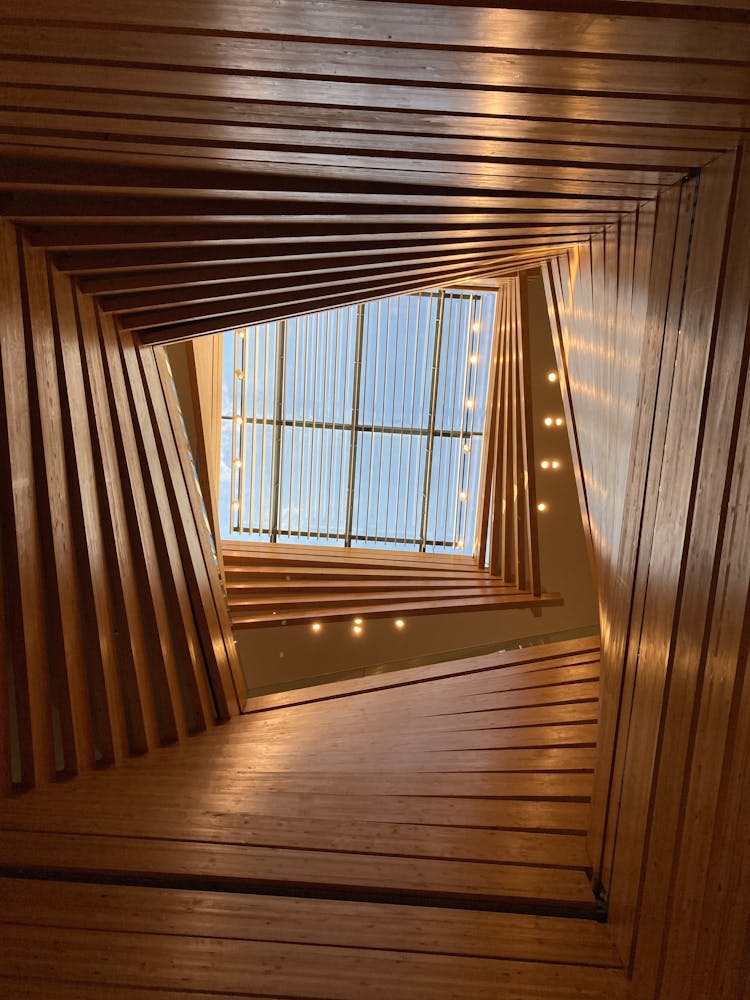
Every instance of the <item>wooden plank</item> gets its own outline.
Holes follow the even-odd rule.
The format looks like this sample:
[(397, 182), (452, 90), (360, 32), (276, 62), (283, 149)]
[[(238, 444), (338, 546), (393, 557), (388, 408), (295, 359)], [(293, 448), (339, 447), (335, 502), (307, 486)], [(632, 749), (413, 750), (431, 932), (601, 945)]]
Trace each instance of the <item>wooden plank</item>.
[(36, 441), (35, 458), (41, 548), (49, 554), (44, 575), (48, 665), (50, 690), (61, 732), (62, 770), (72, 775), (95, 765), (95, 751), (86, 679), (87, 655), (81, 625), (80, 604), (76, 588), (69, 583), (77, 577), (73, 528), (69, 507), (69, 493), (52, 313), (46, 263), (44, 254), (19, 244), (19, 259), (21, 263), (22, 297), (24, 302), (33, 434)]
[(67, 466), (70, 486), (69, 497), (76, 549), (76, 579), (81, 598), (82, 628), (86, 637), (87, 677), (97, 755), (104, 764), (121, 760), (128, 752), (125, 715), (117, 661), (113, 600), (110, 590), (103, 524), (100, 514), (91, 428), (89, 421), (77, 316), (71, 282), (51, 267), (49, 271), (55, 327), (55, 345), (60, 375), (61, 402)]
[(669, 491), (660, 491), (649, 570), (650, 578), (671, 580), (647, 603), (640, 643), (641, 659), (647, 650), (649, 662), (663, 665), (645, 672), (638, 671), (632, 709), (638, 725), (638, 760), (629, 760), (624, 779), (618, 837), (626, 836), (631, 850), (615, 854), (612, 878), (622, 885), (618, 896), (612, 902), (611, 916), (618, 947), (629, 954), (637, 908), (637, 883), (629, 882), (634, 872), (640, 871), (649, 824), (650, 804), (654, 789), (644, 775), (651, 775), (658, 762), (656, 751), (662, 724), (663, 697), (673, 653), (671, 635), (665, 632), (663, 623), (673, 618), (679, 606), (679, 586), (686, 534), (689, 530), (691, 497), (695, 488), (694, 467), (687, 458), (696, 451), (703, 419), (702, 407), (684, 404), (687, 399), (703, 397), (702, 387), (711, 363), (712, 339), (685, 336), (685, 322), (693, 322), (692, 330), (704, 329), (707, 321), (713, 326), (714, 307), (721, 271), (731, 180), (734, 170), (733, 157), (725, 157), (703, 175), (693, 231), (703, 234), (688, 267), (682, 332), (678, 345), (661, 480), (670, 483)]
[(146, 483), (148, 487), (152, 523), (159, 552), (158, 563), (161, 569), (172, 633), (185, 692), (185, 707), (189, 714), (193, 731), (204, 729), (216, 712), (209, 688), (191, 604), (167, 487), (157, 445), (157, 432), (152, 422), (141, 369), (138, 363), (137, 349), (129, 334), (120, 333), (118, 340), (127, 377), (127, 386), (135, 430), (142, 462), (147, 470)]
[(157, 351), (153, 356), (160, 375), (166, 407), (192, 510), (197, 535), (202, 551), (205, 568), (216, 617), (221, 634), (229, 675), (224, 681), (232, 714), (240, 712), (247, 693), (245, 678), (240, 664), (232, 631), (226, 595), (219, 574), (219, 558), (216, 553), (216, 540), (211, 537), (211, 529), (192, 458), (184, 431), (177, 396), (167, 358), (163, 351)]
[[(616, 13), (605, 5), (593, 15), (564, 10), (511, 9), (507, 12), (483, 8), (475, 19), (467, 19), (459, 9), (441, 7), (426, 25), (419, 5), (404, 5), (396, 17), (384, 3), (374, 3), (371, 18), (363, 22), (355, 2), (328, 2), (313, 10), (299, 1), (283, 11), (269, 13), (258, 0), (239, 8), (224, 8), (212, 19), (196, 0), (190, 0), (166, 22), (171, 29), (220, 29), (228, 33), (255, 30), (260, 24), (264, 33), (284, 35), (293, 23), (300, 36), (309, 35), (332, 41), (393, 43), (403, 45), (486, 47), (488, 40), (502, 39), (507, 48), (559, 49), (571, 52), (607, 51), (624, 55), (701, 57), (710, 52), (723, 59), (744, 59), (747, 28), (741, 13), (748, 7), (741, 0), (731, 7), (725, 3), (708, 2), (700, 9), (681, 9), (682, 0), (660, 4), (657, 17), (650, 17), (648, 4), (630, 4)], [(130, 6), (124, 15), (110, 0), (103, 6), (90, 0), (74, 8), (65, 0), (55, 0), (50, 4), (35, 0), (27, 14), (41, 24), (60, 19), (68, 23), (84, 21), (146, 28), (153, 24), (153, 10), (142, 0)], [(694, 18), (701, 21), (701, 31), (696, 33), (691, 22)]]
[(141, 600), (142, 620), (148, 655), (161, 740), (167, 742), (187, 735), (188, 727), (179, 684), (178, 671), (152, 525), (144, 481), (144, 474), (132, 424), (126, 384), (126, 377), (117, 343), (117, 337), (110, 317), (99, 316), (99, 335), (111, 412), (118, 431), (116, 443), (133, 554), (135, 574)]
[(133, 752), (142, 752), (158, 744), (159, 736), (150, 678), (148, 672), (148, 655), (141, 623), (140, 597), (137, 590), (131, 539), (128, 532), (125, 504), (116, 453), (115, 434), (107, 393), (96, 318), (91, 300), (77, 293), (75, 304), (86, 391), (86, 403), (94, 451), (95, 475), (108, 569), (108, 588), (112, 594), (115, 617), (115, 639), (130, 747)]
[(225, 940), (182, 936), (132, 935), (101, 931), (82, 934), (75, 929), (5, 926), (6, 944), (5, 974), (28, 980), (32, 977), (97, 984), (97, 988), (130, 984), (137, 968), (139, 990), (154, 988), (163, 996), (163, 990), (180, 989), (187, 978), (192, 990), (215, 991), (217, 985), (226, 996), (251, 996), (256, 989), (261, 995), (323, 997), (339, 1000), (356, 995), (367, 997), (387, 995), (397, 1000), (415, 995), (415, 990), (439, 998), (450, 997), (469, 986), (476, 1000), (496, 998), (499, 990), (510, 1000), (624, 1000), (627, 986), (619, 970), (562, 965), (358, 949)]
[(124, 886), (94, 887), (82, 884), (9, 879), (4, 881), (2, 922), (156, 934), (173, 933), (253, 941), (278, 940), (427, 953), (451, 953), (528, 961), (567, 962), (573, 950), (580, 965), (615, 968), (620, 965), (602, 924), (596, 922), (529, 915), (440, 910), (423, 907), (418, 910), (394, 905), (385, 910), (373, 904), (323, 900), (234, 895)]
[(69, 880), (94, 871), (98, 881), (132, 881), (183, 887), (237, 891), (261, 891), (276, 887), (296, 888), (297, 893), (335, 899), (338, 886), (351, 898), (382, 900), (416, 899), (428, 904), (432, 901), (470, 904), (475, 908), (542, 908), (547, 912), (562, 912), (577, 916), (594, 916), (597, 907), (585, 874), (566, 869), (555, 870), (553, 886), (551, 871), (518, 866), (394, 857), (368, 857), (352, 854), (213, 845), (209, 854), (202, 845), (185, 842), (21, 832), (0, 832), (3, 859), (0, 868), (4, 874), (33, 870)]
[(44, 629), (39, 626), (44, 620), (43, 559), (37, 525), (37, 498), (24, 336), (24, 324), (16, 233), (7, 223), (0, 223), (0, 280), (3, 290), (0, 318), (0, 399), (3, 432), (0, 436), (0, 460), (5, 471), (2, 479), (4, 517), (2, 521), (7, 639), (12, 661), (22, 784), (31, 785), (54, 778), (55, 768), (49, 682), (46, 669), (46, 647)]
[(225, 641), (217, 618), (206, 555), (188, 489), (188, 482), (182, 458), (178, 449), (163, 385), (152, 352), (140, 349), (138, 356), (152, 421), (162, 429), (156, 441), (171, 509), (179, 513), (174, 521), (183, 565), (190, 590), (193, 610), (218, 718), (227, 718), (232, 712), (232, 700), (235, 696), (234, 685), (229, 670)]

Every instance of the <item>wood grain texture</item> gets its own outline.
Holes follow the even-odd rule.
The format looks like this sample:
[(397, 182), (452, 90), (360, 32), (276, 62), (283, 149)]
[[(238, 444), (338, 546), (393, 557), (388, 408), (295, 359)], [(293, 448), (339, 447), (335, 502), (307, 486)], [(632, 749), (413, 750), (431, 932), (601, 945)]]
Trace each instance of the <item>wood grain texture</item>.
[[(154, 465), (156, 441), (174, 432), (155, 423), (144, 403), (140, 369), (131, 363), (111, 321), (15, 229), (5, 222), (0, 225), (4, 258), (1, 334), (3, 432), (0, 447), (3, 488), (3, 649), (12, 668), (2, 703), (3, 792), (78, 773), (150, 749), (204, 727), (217, 716), (208, 688), (206, 658), (195, 637), (195, 612), (183, 591), (185, 567), (175, 559), (174, 514), (166, 502), (163, 472)], [(199, 541), (206, 528), (192, 507), (179, 529)], [(201, 551), (204, 576), (216, 579), (211, 598), (215, 617), (220, 594), (217, 568)], [(217, 635), (225, 645), (229, 624), (225, 607), (223, 619), (217, 618)], [(227, 678), (235, 700), (234, 712), (240, 711), (232, 680)], [(175, 454), (180, 454), (180, 441), (172, 441)], [(141, 406), (135, 423), (133, 407)]]
[(547, 703), (560, 724), (549, 729), (552, 750), (565, 753), (564, 731), (579, 728), (564, 714), (572, 704), (580, 712), (596, 694), (597, 644), (578, 641), (499, 653), (478, 662), (415, 668), (399, 675), (397, 688), (383, 675), (369, 691), (347, 681), (321, 700), (314, 689), (299, 693), (299, 703), (262, 709), (104, 772), (89, 772), (66, 786), (52, 784), (6, 802), (0, 821), (0, 888), (5, 980), (13, 990), (22, 975), (32, 984), (54, 983), (59, 996), (75, 985), (142, 990), (209, 989), (196, 958), (210, 944), (205, 975), (231, 994), (334, 995), (472, 995), (546, 996), (626, 997), (628, 988), (606, 927), (594, 919), (598, 908), (589, 882), (585, 838), (592, 768), (561, 769), (546, 747), (525, 750), (530, 771), (521, 774), (519, 758), (506, 774), (476, 766), (463, 709), (485, 697), (518, 713), (511, 727), (521, 733), (524, 707)]
[[(643, 232), (650, 249), (639, 255), (640, 212), (636, 234), (624, 222), (608, 240), (546, 266), (549, 309), (558, 324), (558, 345), (571, 375), (568, 398), (580, 443), (580, 462), (597, 565), (602, 623), (602, 745), (594, 789), (590, 844), (599, 878), (608, 894), (611, 928), (639, 997), (668, 1000), (679, 995), (739, 996), (745, 975), (747, 911), (739, 864), (747, 834), (737, 782), (743, 771), (749, 580), (745, 543), (745, 461), (750, 303), (741, 273), (747, 272), (748, 180), (746, 152), (742, 149), (715, 160), (698, 178), (658, 197), (654, 226)], [(601, 350), (614, 337), (625, 349)], [(592, 429), (604, 430), (600, 444)], [(613, 517), (613, 497), (621, 506)]]

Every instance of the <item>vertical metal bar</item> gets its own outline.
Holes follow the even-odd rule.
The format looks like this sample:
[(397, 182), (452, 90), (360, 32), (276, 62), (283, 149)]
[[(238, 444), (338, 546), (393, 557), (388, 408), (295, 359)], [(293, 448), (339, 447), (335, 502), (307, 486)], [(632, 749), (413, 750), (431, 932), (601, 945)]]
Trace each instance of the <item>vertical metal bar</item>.
[[(316, 538), (320, 540), (321, 530), (321, 517), (324, 498), (323, 493), (323, 479), (326, 419), (326, 410), (328, 395), (328, 379), (330, 354), (329, 349), (329, 329), (332, 318), (338, 314), (338, 309), (333, 313), (329, 312), (325, 313), (325, 338), (322, 356), (322, 376), (323, 380), (321, 414), (321, 432), (319, 436), (319, 441), (318, 484), (319, 482), (316, 529)], [(330, 530), (326, 520), (326, 531)]]
[(310, 330), (313, 320), (317, 326), (317, 314), (305, 317), (304, 330), (305, 329), (302, 379), (302, 403), (300, 427), (301, 431), (301, 436), (299, 456), (298, 497), (299, 506), (296, 530), (296, 536), (300, 540), (302, 532), (301, 528), (303, 516), (303, 475), (305, 455), (305, 449), (307, 422), (307, 400), (308, 378), (309, 374), (308, 361)]
[(263, 363), (263, 382), (261, 436), (261, 460), (259, 510), (259, 518), (258, 522), (259, 532), (263, 534), (264, 520), (264, 508), (266, 473), (267, 408), (268, 401), (269, 355), (269, 323), (263, 324), (264, 336)]
[[(333, 360), (333, 391), (331, 409), (331, 428), (329, 460), (327, 464), (328, 468), (328, 483), (326, 516), (325, 521), (327, 535), (333, 533), (331, 522), (331, 499), (333, 488), (334, 447), (336, 434), (335, 427), (337, 416), (337, 401), (338, 401), (340, 333), (342, 315), (347, 313), (348, 306), (337, 310), (335, 316)], [(340, 527), (338, 517), (334, 532), (338, 533)], [(346, 380), (348, 368), (344, 369), (344, 379)], [(336, 508), (338, 512), (338, 502)]]
[(273, 431), (272, 449), (271, 488), (271, 508), (269, 522), (269, 536), (271, 542), (277, 542), (278, 533), (281, 484), (280, 480), (282, 431), (282, 423), (284, 412), (285, 367), (287, 327), (286, 321), (281, 321), (276, 324), (276, 342)]
[(238, 356), (238, 351), (241, 340), (239, 332), (235, 330), (233, 336), (232, 399), (231, 430), (231, 463), (229, 525), (230, 531), (235, 530), (234, 503), (237, 502), (237, 513), (239, 509), (239, 495), (241, 483), (241, 464), (235, 467), (234, 463), (236, 458), (241, 463), (240, 451), (238, 447), (239, 424), (238, 419), (237, 387), (238, 381), (236, 373), (239, 369)]
[(290, 435), (289, 462), (289, 511), (287, 536), (292, 537), (292, 517), (294, 482), (294, 464), (296, 448), (296, 416), (297, 394), (298, 361), (299, 349), (301, 318), (299, 317), (294, 320), (294, 361), (292, 383), (291, 431)]
[(367, 494), (364, 533), (368, 533), (369, 517), (374, 464), (375, 436), (375, 401), (378, 377), (380, 356), (379, 348), (380, 300), (370, 304), (368, 312), (368, 319), (370, 323), (374, 310), (375, 314), (375, 335), (373, 339), (371, 330), (369, 341), (369, 349), (367, 353), (368, 384), (369, 388), (369, 360), (374, 352), (374, 357), (372, 361), (373, 374), (372, 383), (372, 415), (370, 437), (370, 450), (367, 486)]
[(352, 424), (352, 431), (347, 482), (347, 498), (344, 546), (350, 548), (353, 523), (353, 513), (357, 455), (357, 425), (359, 421), (359, 412), (361, 385), (362, 351), (364, 336), (365, 305), (361, 302), (357, 307), (357, 323), (355, 337), (355, 347), (353, 377)]
[(422, 495), (422, 507), (419, 551), (424, 552), (426, 547), (427, 525), (433, 448), (434, 442), (435, 420), (438, 385), (439, 367), (445, 304), (445, 292), (441, 290), (438, 297), (432, 366), (430, 401), (428, 415), (428, 421), (424, 479)]
[(249, 386), (248, 388), (250, 328), (245, 328), (242, 332), (242, 358), (241, 367), (243, 374), (241, 389), (241, 409), (242, 421), (240, 427), (239, 455), (241, 459), (240, 474), (239, 509), (238, 513), (239, 523), (239, 530), (244, 530), (245, 518), (245, 497), (247, 478), (248, 454), (248, 418), (247, 411)]
[[(415, 333), (412, 359), (413, 369), (412, 391), (409, 428), (415, 428), (418, 359), (420, 348), (420, 323), (422, 296), (416, 295), (416, 320), (414, 328)], [(417, 436), (411, 433), (408, 437), (407, 472), (407, 479), (406, 494), (404, 504), (404, 536), (409, 537), (415, 530), (409, 531), (409, 513), (411, 505), (409, 492), (412, 488), (412, 455), (414, 438)], [(409, 320), (412, 302), (410, 297), (409, 313), (407, 315), (407, 328), (409, 325)], [(417, 454), (419, 454), (419, 444)]]
[[(402, 432), (398, 434), (398, 453), (395, 506), (394, 517), (394, 535), (398, 536), (399, 515), (401, 508), (401, 472), (403, 461), (403, 448), (405, 436), (403, 432), (406, 414), (406, 390), (407, 368), (406, 360), (409, 348), (409, 316), (411, 297), (407, 295), (398, 298), (397, 327), (400, 331), (401, 303), (404, 298), (406, 303), (406, 321), (404, 327), (404, 344), (401, 353), (397, 352), (397, 358), (400, 362), (402, 371), (401, 404), (400, 427)], [(394, 417), (393, 422), (395, 426), (395, 393), (394, 396)]]
[[(253, 339), (253, 372), (252, 399), (250, 395), (251, 389), (247, 375), (245, 379), (245, 392), (247, 404), (251, 409), (251, 415), (252, 421), (250, 443), (250, 466), (249, 493), (249, 512), (248, 529), (251, 533), (255, 522), (254, 518), (256, 494), (255, 485), (256, 453), (257, 411), (259, 386), (258, 385), (258, 354), (260, 327), (252, 327)], [(248, 367), (249, 365), (249, 353), (248, 355)]]
[[(420, 426), (424, 426), (422, 415), (426, 403), (429, 412), (429, 403), (428, 386), (430, 378), (430, 366), (428, 362), (428, 354), (430, 343), (430, 333), (433, 299), (435, 303), (435, 323), (437, 322), (438, 310), (438, 299), (431, 295), (423, 295), (427, 303), (427, 313), (425, 319), (424, 350), (424, 358), (422, 366), (422, 376), (420, 390)], [(414, 535), (418, 536), (421, 529), (421, 500), (423, 500), (423, 490), (415, 489), (414, 494)], [(425, 464), (427, 450), (428, 430), (425, 425), (424, 429), (425, 447)], [(434, 326), (432, 333), (434, 351)]]

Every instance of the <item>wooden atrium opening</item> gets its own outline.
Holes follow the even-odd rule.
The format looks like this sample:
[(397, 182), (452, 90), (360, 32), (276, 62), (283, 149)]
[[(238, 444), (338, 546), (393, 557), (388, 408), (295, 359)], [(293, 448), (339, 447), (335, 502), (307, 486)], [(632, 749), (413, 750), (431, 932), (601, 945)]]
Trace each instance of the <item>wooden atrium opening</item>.
[(0, 992), (13, 1000), (292, 1000), (750, 1000), (750, 391), (750, 6), (747, 1), (541, 0), (486, 4), (390, 0), (178, 0), (0, 0)]

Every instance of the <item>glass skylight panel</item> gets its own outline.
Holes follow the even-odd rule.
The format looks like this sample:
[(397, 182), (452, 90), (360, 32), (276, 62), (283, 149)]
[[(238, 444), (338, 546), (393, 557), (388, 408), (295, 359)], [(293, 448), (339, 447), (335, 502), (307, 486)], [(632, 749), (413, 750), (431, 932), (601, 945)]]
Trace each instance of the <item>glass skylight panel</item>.
[(474, 536), (495, 293), (441, 290), (388, 298), (228, 332), (223, 343), (222, 426), (220, 498), (221, 531), (223, 538), (469, 554)]

